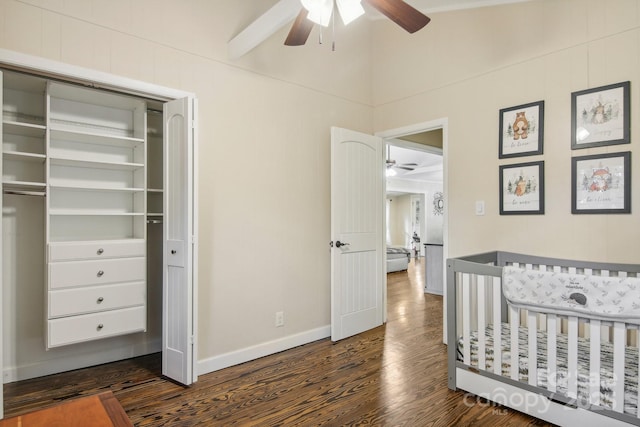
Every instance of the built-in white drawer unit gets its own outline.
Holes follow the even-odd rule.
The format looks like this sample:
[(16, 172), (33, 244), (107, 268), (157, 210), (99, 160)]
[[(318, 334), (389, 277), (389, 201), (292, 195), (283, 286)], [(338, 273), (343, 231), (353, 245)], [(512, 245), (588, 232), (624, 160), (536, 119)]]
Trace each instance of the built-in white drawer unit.
[(143, 305), (146, 303), (146, 285), (143, 281), (142, 282), (129, 283), (57, 290), (49, 292), (49, 317), (54, 318), (88, 313), (100, 311), (104, 311)]
[(146, 244), (143, 239), (131, 239), (127, 240), (101, 241), (73, 242), (56, 242), (49, 245), (48, 257), (50, 262), (59, 261), (82, 260), (129, 257), (136, 257), (145, 256)]
[(84, 286), (123, 282), (144, 281), (146, 276), (146, 260), (143, 256), (136, 258), (121, 258), (98, 260), (57, 262), (49, 263), (49, 290)]
[(146, 307), (144, 306), (66, 317), (56, 319), (48, 320), (48, 347), (55, 347), (104, 338), (120, 335), (127, 333), (141, 332), (146, 330)]

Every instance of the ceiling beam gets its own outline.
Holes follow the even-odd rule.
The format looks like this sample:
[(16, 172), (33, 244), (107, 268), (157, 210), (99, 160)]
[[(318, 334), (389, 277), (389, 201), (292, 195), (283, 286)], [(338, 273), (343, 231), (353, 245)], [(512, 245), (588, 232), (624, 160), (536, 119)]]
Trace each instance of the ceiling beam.
[(287, 24), (293, 21), (299, 13), (302, 6), (300, 0), (280, 0), (266, 12), (254, 21), (241, 32), (228, 42), (228, 54), (231, 59), (238, 59), (260, 44)]

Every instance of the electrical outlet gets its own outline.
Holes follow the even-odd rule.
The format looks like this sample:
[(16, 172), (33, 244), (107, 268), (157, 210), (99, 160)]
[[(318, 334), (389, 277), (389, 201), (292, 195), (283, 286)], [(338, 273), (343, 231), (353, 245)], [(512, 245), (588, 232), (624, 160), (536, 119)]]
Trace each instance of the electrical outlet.
[(280, 311), (275, 313), (275, 326), (278, 327), (283, 327), (284, 325), (284, 312)]

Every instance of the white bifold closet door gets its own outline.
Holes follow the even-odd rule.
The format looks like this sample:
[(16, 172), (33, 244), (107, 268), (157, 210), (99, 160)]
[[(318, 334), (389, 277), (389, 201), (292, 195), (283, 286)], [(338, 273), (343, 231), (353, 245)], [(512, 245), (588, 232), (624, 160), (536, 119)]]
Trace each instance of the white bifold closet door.
[(190, 97), (164, 103), (164, 239), (163, 292), (163, 365), (162, 374), (182, 384), (191, 384), (197, 377), (197, 372), (193, 372), (194, 360), (197, 356), (195, 348), (196, 322), (194, 274), (196, 270), (194, 255), (195, 238), (196, 234), (194, 217), (195, 211), (193, 196), (195, 191), (194, 170), (195, 166), (194, 131), (193, 122), (194, 118), (195, 100)]
[[(3, 315), (0, 315), (0, 369), (4, 370), (4, 364), (3, 355), (4, 349), (3, 345), (4, 337), (3, 330), (4, 326), (3, 321)], [(4, 418), (4, 408), (3, 385), (4, 381), (0, 381), (0, 419)], [(3, 101), (3, 91), (4, 85), (3, 74), (0, 70), (0, 110), (4, 104)], [(4, 273), (4, 270), (1, 265), (3, 259), (2, 246), (0, 243), (0, 279)], [(3, 126), (3, 121), (1, 116), (0, 118), (0, 147), (2, 146)], [(0, 309), (2, 309), (4, 304), (3, 297), (4, 288), (0, 286)], [(0, 162), (0, 177), (3, 177), (2, 168), (2, 162)], [(0, 239), (3, 231), (2, 228), (2, 221), (0, 221)], [(0, 196), (0, 208), (4, 207)]]

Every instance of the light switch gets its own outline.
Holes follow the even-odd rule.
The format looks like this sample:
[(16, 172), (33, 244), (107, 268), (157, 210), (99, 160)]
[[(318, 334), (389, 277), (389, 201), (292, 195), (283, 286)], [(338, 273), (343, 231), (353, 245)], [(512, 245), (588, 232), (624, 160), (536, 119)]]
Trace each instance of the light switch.
[(478, 216), (483, 216), (485, 213), (485, 203), (482, 199), (481, 201), (476, 201), (475, 204), (475, 214)]

